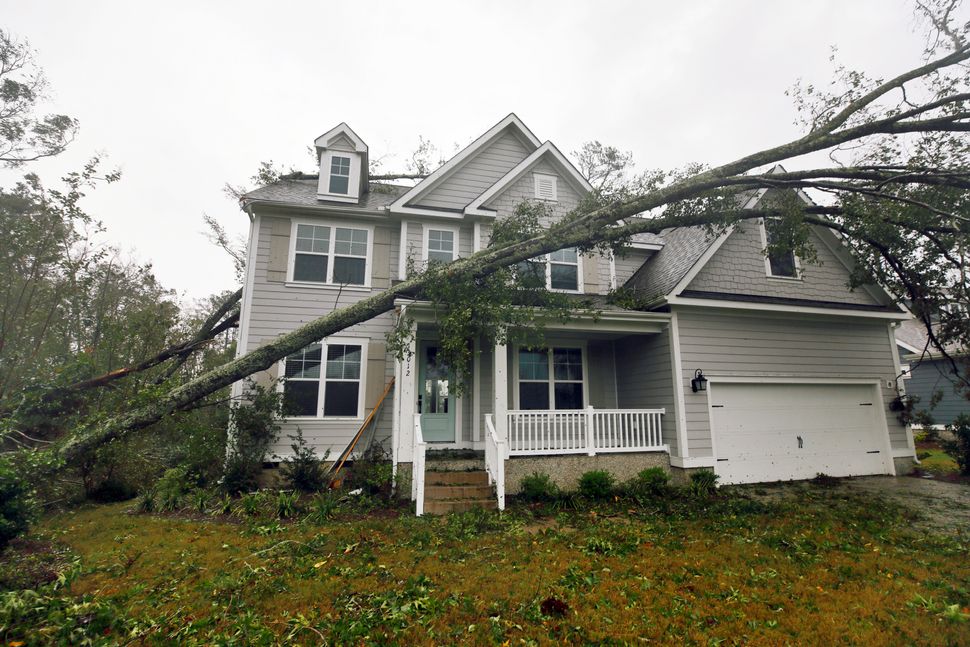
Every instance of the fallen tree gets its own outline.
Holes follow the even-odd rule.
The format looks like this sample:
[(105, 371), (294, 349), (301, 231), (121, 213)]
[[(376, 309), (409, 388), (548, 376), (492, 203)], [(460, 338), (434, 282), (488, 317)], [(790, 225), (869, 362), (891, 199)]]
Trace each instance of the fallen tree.
[[(832, 92), (807, 91), (798, 102), (808, 133), (793, 141), (743, 156), (722, 166), (646, 175), (616, 191), (599, 194), (550, 229), (516, 240), (494, 244), (471, 256), (416, 275), (384, 291), (319, 318), (258, 349), (184, 383), (149, 404), (78, 431), (57, 449), (58, 456), (68, 463), (93, 448), (146, 427), (239, 380), (266, 368), (309, 344), (393, 309), (396, 299), (421, 297), (436, 281), (479, 280), (523, 261), (567, 247), (602, 250), (619, 246), (635, 234), (658, 233), (669, 228), (703, 226), (715, 232), (753, 218), (776, 217), (787, 222), (791, 246), (803, 246), (809, 226), (828, 227), (842, 235), (868, 274), (858, 280), (880, 280), (913, 303), (917, 313), (928, 321), (932, 309), (961, 285), (965, 295), (963, 243), (970, 228), (967, 206), (970, 168), (965, 132), (970, 131), (970, 91), (966, 63), (970, 56), (966, 26), (954, 27), (938, 16), (950, 17), (953, 3), (922, 9), (930, 16), (937, 38), (928, 49), (926, 63), (886, 81), (870, 81), (865, 75), (842, 70)], [(754, 211), (738, 209), (737, 194), (758, 189), (813, 189), (833, 195), (834, 204), (805, 208), (786, 205)], [(865, 148), (853, 164), (806, 170), (759, 172), (755, 170), (824, 150), (837, 157), (846, 147)], [(967, 341), (966, 324), (946, 329), (947, 338)], [(921, 272), (920, 265), (934, 262), (933, 273)]]

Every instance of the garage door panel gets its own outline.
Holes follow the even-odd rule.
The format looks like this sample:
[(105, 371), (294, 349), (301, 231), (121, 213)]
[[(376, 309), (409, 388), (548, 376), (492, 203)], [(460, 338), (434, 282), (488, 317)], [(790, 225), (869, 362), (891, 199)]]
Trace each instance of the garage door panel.
[(812, 478), (820, 472), (835, 476), (886, 473), (883, 431), (878, 428), (872, 388), (866, 385), (774, 384), (716, 383), (711, 385), (712, 421), (717, 457), (716, 470), (724, 483), (735, 483)]

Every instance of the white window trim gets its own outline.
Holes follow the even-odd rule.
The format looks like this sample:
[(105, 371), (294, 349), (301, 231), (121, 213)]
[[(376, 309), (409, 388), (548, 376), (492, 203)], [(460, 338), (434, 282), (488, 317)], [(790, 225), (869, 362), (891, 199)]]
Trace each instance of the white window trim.
[[(581, 350), (582, 372), (583, 376), (582, 385), (584, 408), (591, 406), (589, 398), (589, 384), (587, 343), (583, 341), (557, 341), (549, 340), (545, 348), (549, 370), (549, 396), (550, 410), (555, 411), (555, 385), (552, 355), (552, 349), (577, 349)], [(514, 345), (513, 350), (512, 372), (514, 409), (521, 410), (520, 395), (519, 354), (520, 350), (531, 350), (528, 346)], [(580, 411), (578, 410), (565, 410), (561, 411)], [(534, 382), (530, 380), (526, 382)]]
[[(363, 420), (366, 390), (369, 338), (339, 337), (329, 337), (320, 341), (321, 347), (321, 359), (320, 376), (318, 380), (318, 414), (314, 416), (285, 416), (283, 420), (336, 422), (353, 420), (354, 421)], [(339, 345), (361, 345), (361, 364), (358, 395), (357, 416), (327, 416), (321, 415), (324, 407), (326, 376), (325, 378), (327, 350), (330, 344)], [(277, 391), (283, 394), (285, 383), (285, 369), (286, 357), (279, 361), (279, 375), (284, 377), (277, 382)]]
[[(578, 294), (584, 293), (583, 269), (583, 258), (577, 248), (576, 252), (577, 262), (576, 260), (577, 275), (577, 289), (573, 290), (558, 288), (552, 288), (551, 283), (551, 266), (553, 262), (550, 254), (545, 255), (546, 275), (546, 288), (550, 291), (554, 292)], [(570, 263), (555, 261), (556, 264), (567, 265), (572, 265)]]
[[(359, 199), (361, 170), (361, 156), (357, 153), (351, 151), (335, 150), (326, 150), (321, 153), (320, 159), (318, 189), (318, 198), (342, 202), (357, 203)], [(348, 182), (348, 192), (344, 194), (330, 192), (329, 188), (331, 165), (331, 161), (334, 156), (350, 158), (350, 174)]]
[[(537, 173), (533, 173), (534, 185), (534, 195), (535, 199), (545, 202), (558, 202), (558, 176), (545, 173), (535, 172)], [(552, 198), (545, 198), (540, 196), (540, 181), (547, 180), (551, 181), (552, 187)]]
[[(287, 285), (306, 287), (310, 286), (349, 289), (371, 289), (374, 234), (374, 226), (355, 223), (320, 220), (298, 220), (294, 219), (291, 223), (287, 272)], [(297, 226), (301, 224), (331, 227), (330, 242), (328, 254), (327, 282), (310, 281), (298, 281), (294, 279), (294, 273), (296, 254)], [(365, 230), (368, 234), (367, 249), (365, 260), (364, 284), (337, 284), (332, 281), (334, 266), (334, 249), (336, 241), (336, 228)]]
[(459, 250), (460, 238), (460, 227), (455, 226), (427, 223), (422, 223), (422, 242), (421, 259), (423, 263), (427, 263), (429, 255), (429, 244), (430, 232), (433, 230), (451, 232), (454, 237), (454, 255), (452, 261), (460, 258)]
[(759, 218), (758, 221), (761, 239), (766, 275), (769, 279), (783, 281), (802, 281), (802, 274), (799, 256), (792, 251), (795, 271), (795, 276), (791, 276), (775, 275), (772, 273), (770, 259), (768, 255), (764, 253), (768, 245), (766, 227), (764, 218)]

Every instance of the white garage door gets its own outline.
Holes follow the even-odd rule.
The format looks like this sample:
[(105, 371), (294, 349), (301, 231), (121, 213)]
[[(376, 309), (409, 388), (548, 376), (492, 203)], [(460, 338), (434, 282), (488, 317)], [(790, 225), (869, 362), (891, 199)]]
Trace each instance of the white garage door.
[(712, 383), (710, 387), (712, 422), (717, 463), (715, 470), (724, 484), (814, 478), (818, 473), (839, 476), (887, 473), (885, 430), (879, 425), (881, 401), (876, 400), (874, 389), (871, 385)]

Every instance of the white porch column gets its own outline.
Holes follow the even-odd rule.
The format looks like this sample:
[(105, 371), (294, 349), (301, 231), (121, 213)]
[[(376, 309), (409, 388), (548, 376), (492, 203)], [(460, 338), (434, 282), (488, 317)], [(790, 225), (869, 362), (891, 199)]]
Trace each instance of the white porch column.
[(408, 351), (407, 356), (399, 362), (399, 380), (397, 384), (400, 395), (399, 403), (400, 411), (397, 417), (397, 425), (393, 432), (396, 434), (397, 462), (411, 463), (413, 459), (413, 429), (416, 400), (415, 390), (417, 378), (417, 369), (416, 340), (413, 336)]
[(507, 346), (503, 344), (496, 344), (493, 353), (493, 383), (495, 427), (499, 439), (505, 441), (507, 447), (508, 439), (508, 372), (507, 368), (508, 362)]

